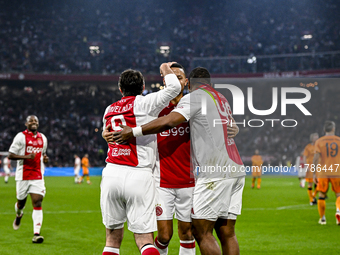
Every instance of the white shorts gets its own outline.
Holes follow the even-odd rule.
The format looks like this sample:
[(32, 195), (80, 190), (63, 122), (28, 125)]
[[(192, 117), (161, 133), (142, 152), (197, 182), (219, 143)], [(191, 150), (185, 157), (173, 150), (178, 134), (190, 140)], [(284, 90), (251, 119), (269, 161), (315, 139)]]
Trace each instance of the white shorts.
[(42, 180), (17, 180), (16, 183), (16, 188), (17, 198), (18, 200), (22, 200), (26, 198), (29, 193), (38, 194), (43, 196), (44, 197), (46, 193), (46, 191), (44, 179), (40, 179)]
[(156, 204), (156, 212), (157, 220), (172, 220), (175, 212), (175, 218), (181, 221), (186, 222), (191, 222), (192, 199), (193, 195), (194, 187), (184, 188), (167, 188), (157, 187)]
[(77, 175), (78, 176), (80, 171), (80, 167), (76, 167), (78, 168), (74, 168), (74, 175)]
[(297, 167), (298, 175), (299, 178), (305, 178), (306, 176), (306, 174), (307, 168)]
[(11, 171), (10, 170), (8, 167), (4, 167), (4, 170), (5, 174), (10, 174)]
[(237, 178), (233, 178), (207, 183), (196, 183), (193, 198), (193, 212), (191, 216), (194, 219), (203, 219), (213, 221), (217, 221), (218, 218), (229, 219), (236, 220), (237, 216), (241, 214), (242, 202), (242, 195), (245, 182), (245, 177), (241, 177)]
[(141, 170), (133, 167), (121, 166), (112, 164), (108, 164), (103, 170), (101, 185), (101, 196), (100, 201), (103, 223), (107, 229), (118, 229), (122, 228), (127, 220), (128, 228), (132, 233), (148, 233), (157, 231), (157, 227), (155, 207), (155, 186), (153, 176), (151, 170)]

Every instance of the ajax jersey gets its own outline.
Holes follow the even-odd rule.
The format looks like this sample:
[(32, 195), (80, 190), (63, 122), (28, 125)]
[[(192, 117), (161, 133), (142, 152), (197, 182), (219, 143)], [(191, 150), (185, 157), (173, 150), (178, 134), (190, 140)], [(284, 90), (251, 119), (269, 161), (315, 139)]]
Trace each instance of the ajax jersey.
[(38, 180), (43, 178), (44, 170), (43, 156), (46, 152), (47, 146), (47, 140), (45, 136), (41, 133), (37, 132), (36, 136), (31, 132), (27, 130), (18, 133), (15, 137), (10, 147), (9, 152), (19, 155), (28, 155), (34, 152), (36, 155), (34, 159), (26, 159), (17, 161), (16, 175), (16, 180)]

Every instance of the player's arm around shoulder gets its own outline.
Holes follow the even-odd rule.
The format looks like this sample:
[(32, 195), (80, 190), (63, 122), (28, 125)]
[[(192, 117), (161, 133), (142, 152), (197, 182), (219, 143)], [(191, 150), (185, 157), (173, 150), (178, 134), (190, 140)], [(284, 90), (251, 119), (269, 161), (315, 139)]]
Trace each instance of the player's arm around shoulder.
[(138, 104), (138, 108), (147, 113), (153, 116), (158, 116), (161, 110), (167, 106), (172, 99), (179, 95), (181, 91), (181, 85), (177, 77), (171, 69), (170, 66), (175, 62), (171, 62), (167, 63), (163, 63), (160, 67), (160, 72), (164, 78), (165, 84), (165, 88), (155, 93), (152, 93), (145, 96), (137, 96), (139, 100), (137, 102)]

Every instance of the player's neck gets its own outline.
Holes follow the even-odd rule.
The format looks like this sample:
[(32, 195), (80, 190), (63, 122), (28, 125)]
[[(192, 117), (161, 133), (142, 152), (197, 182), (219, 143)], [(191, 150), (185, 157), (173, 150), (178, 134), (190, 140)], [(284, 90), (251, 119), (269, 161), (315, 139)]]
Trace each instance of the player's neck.
[(33, 135), (37, 135), (37, 130), (33, 131), (28, 129), (29, 132), (33, 133)]
[(336, 134), (333, 132), (326, 132), (326, 134), (324, 135), (329, 136), (334, 136)]
[(183, 92), (181, 92), (177, 97), (170, 101), (173, 105), (177, 105), (180, 100), (183, 96)]

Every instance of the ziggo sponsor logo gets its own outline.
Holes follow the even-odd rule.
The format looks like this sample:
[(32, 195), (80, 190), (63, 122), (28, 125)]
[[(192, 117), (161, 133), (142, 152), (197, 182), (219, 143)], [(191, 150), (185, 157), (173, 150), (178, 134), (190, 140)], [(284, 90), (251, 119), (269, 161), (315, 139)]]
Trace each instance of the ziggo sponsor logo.
[(131, 150), (132, 149), (122, 149), (114, 148), (112, 152), (112, 156), (130, 156)]
[(160, 132), (160, 136), (178, 136), (176, 135), (183, 136), (185, 134), (189, 134), (190, 130), (189, 126), (185, 127), (178, 127), (180, 128), (175, 127), (169, 130), (165, 131), (164, 130), (161, 134)]
[(35, 153), (36, 154), (42, 152), (43, 148), (36, 147), (30, 146), (29, 145), (26, 149), (27, 153)]

